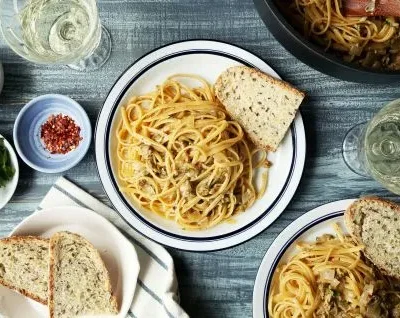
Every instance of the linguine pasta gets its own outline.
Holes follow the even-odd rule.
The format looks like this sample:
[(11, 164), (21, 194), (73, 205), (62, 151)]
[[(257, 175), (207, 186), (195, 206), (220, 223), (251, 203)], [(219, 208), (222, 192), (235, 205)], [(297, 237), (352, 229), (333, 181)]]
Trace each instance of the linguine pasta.
[[(297, 253), (288, 263), (280, 265), (274, 274), (268, 298), (268, 310), (270, 318), (340, 317), (363, 317), (368, 312), (371, 316), (371, 311), (375, 310), (375, 317), (386, 317), (378, 311), (384, 302), (386, 310), (397, 310), (400, 302), (399, 293), (393, 290), (389, 282), (376, 274), (373, 267), (365, 261), (362, 255), (363, 246), (356, 244), (350, 236), (343, 235), (336, 223), (334, 227), (337, 236), (327, 235), (320, 237), (313, 243), (298, 243), (297, 248)], [(378, 303), (378, 310), (375, 306), (374, 301)]]
[[(118, 172), (121, 183), (120, 190), (141, 206), (166, 218), (174, 220), (185, 229), (197, 230), (209, 228), (252, 206), (259, 194), (253, 184), (254, 169), (267, 163), (266, 152), (255, 148), (248, 142), (244, 132), (238, 122), (230, 119), (222, 106), (215, 97), (212, 87), (202, 78), (191, 75), (174, 75), (168, 79), (153, 92), (140, 96), (135, 96), (121, 109), (122, 119), (117, 130), (118, 148)], [(200, 81), (201, 87), (192, 88), (177, 79), (183, 78)], [(265, 191), (267, 179), (264, 174), (261, 190)]]
[(361, 17), (345, 16), (343, 12), (343, 7), (342, 0), (293, 0), (291, 8), (291, 21), (296, 20), (299, 27), (303, 29), (305, 35), (309, 36), (327, 49), (331, 49), (341, 54), (348, 61), (357, 61), (364, 66), (376, 68), (381, 68), (385, 67), (390, 68), (397, 69), (398, 65), (397, 57), (399, 50), (398, 40), (399, 36), (399, 24), (396, 18), (392, 17), (371, 17), (365, 16)]

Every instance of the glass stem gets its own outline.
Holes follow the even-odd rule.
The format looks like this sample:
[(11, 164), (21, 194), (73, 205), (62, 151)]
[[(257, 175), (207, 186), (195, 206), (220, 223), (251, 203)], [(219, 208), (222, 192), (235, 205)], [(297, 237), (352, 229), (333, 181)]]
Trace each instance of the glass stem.
[(366, 158), (364, 145), (366, 129), (368, 124), (369, 123), (365, 122), (357, 125), (351, 128), (347, 133), (345, 137), (343, 142), (342, 149), (343, 158), (347, 166), (354, 172), (359, 175), (366, 177), (370, 177), (366, 163)]
[(388, 138), (383, 140), (379, 142), (374, 143), (372, 146), (372, 152), (373, 152), (375, 156), (379, 156), (387, 159), (388, 160), (398, 160), (400, 157), (400, 142), (399, 138), (395, 138), (391, 137), (393, 138)]
[(73, 64), (69, 64), (68, 67), (75, 70), (83, 72), (88, 72), (96, 70), (103, 66), (106, 63), (110, 56), (112, 43), (111, 42), (111, 37), (107, 29), (102, 26), (101, 29), (101, 37), (98, 45), (96, 49), (88, 56)]

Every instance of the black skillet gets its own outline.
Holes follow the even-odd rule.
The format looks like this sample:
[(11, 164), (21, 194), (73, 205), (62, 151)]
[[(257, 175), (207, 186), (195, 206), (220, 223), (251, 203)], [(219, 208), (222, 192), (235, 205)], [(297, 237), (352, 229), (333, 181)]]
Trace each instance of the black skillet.
[(391, 83), (400, 81), (400, 71), (393, 72), (382, 70), (375, 70), (363, 68), (346, 62), (332, 54), (325, 52), (324, 50), (308, 40), (297, 31), (282, 14), (274, 2), (283, 0), (253, 0), (260, 15), (267, 27), (277, 40), (292, 54), (304, 63), (321, 72), (343, 80), (355, 82), (370, 83)]

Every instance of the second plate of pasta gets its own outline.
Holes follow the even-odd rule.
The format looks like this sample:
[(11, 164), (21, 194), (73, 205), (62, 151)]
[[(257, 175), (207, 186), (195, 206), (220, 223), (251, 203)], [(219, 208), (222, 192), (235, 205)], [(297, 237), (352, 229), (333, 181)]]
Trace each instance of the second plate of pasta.
[[(400, 306), (398, 282), (386, 276), (365, 257), (364, 252), (365, 247), (349, 235), (344, 219), (344, 212), (355, 200), (342, 200), (323, 205), (305, 214), (291, 223), (288, 227), (283, 230), (270, 246), (260, 266), (254, 286), (253, 301), (253, 317), (275, 318), (294, 317), (348, 317), (389, 317), (389, 312), (396, 313), (393, 317), (397, 317)], [(384, 310), (388, 315), (381, 314)]]
[[(346, 209), (354, 200), (343, 200), (321, 206), (305, 214), (290, 224), (274, 241), (269, 248), (260, 266), (254, 286), (253, 299), (253, 317), (256, 318), (262, 317), (266, 318), (279, 317), (303, 317), (307, 317), (307, 310), (312, 308), (318, 301), (313, 296), (313, 291), (316, 291), (318, 288), (303, 278), (307, 276), (313, 279), (314, 275), (311, 269), (308, 272), (308, 268), (312, 268), (311, 264), (306, 264), (300, 259), (295, 259), (303, 256), (305, 251), (301, 252), (301, 246), (305, 244), (314, 244), (316, 240), (324, 235), (336, 235), (335, 228), (336, 224), (341, 230), (345, 230), (344, 218), (343, 216)], [(303, 307), (301, 303), (296, 301), (292, 295), (286, 296), (281, 293), (281, 299), (285, 305), (276, 304), (278, 302), (278, 297), (274, 297), (279, 289), (281, 291), (287, 287), (284, 281), (297, 286), (306, 286), (311, 290), (302, 289), (308, 299), (306, 300), (307, 304)], [(294, 275), (287, 280), (284, 271), (291, 266), (296, 266), (296, 264), (304, 265), (300, 268), (295, 269), (290, 272)], [(329, 247), (323, 251), (329, 254)], [(306, 308), (301, 314), (301, 308)], [(295, 283), (298, 278), (299, 284)], [(324, 265), (322, 260), (320, 265)]]
[(96, 157), (100, 176), (106, 192), (118, 212), (133, 227), (143, 234), (160, 243), (181, 249), (198, 251), (222, 249), (241, 243), (259, 233), (272, 223), (286, 207), (295, 192), (303, 170), (305, 154), (305, 140), (303, 124), (299, 113), (277, 152), (267, 153), (252, 146), (241, 126), (229, 117), (214, 95), (213, 85), (220, 73), (233, 65), (249, 65), (273, 76), (279, 77), (265, 62), (247, 51), (228, 44), (212, 41), (188, 41), (170, 45), (155, 51), (141, 58), (124, 73), (111, 90), (99, 116), (96, 131)]

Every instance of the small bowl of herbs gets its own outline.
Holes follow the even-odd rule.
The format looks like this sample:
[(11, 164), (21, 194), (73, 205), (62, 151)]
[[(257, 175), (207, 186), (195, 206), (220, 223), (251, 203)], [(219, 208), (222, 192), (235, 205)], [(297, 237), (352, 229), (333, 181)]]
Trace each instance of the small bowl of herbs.
[(18, 160), (15, 152), (13, 148), (9, 142), (0, 134), (0, 210), (6, 205), (13, 195), (17, 186), (18, 181), (19, 177), (19, 169)]

